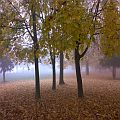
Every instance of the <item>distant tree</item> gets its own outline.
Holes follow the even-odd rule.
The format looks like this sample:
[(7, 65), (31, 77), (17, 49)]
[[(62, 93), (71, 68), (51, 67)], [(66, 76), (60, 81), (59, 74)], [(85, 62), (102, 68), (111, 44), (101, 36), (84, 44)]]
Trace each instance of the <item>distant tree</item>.
[(104, 58), (100, 60), (100, 65), (101, 65), (106, 68), (111, 68), (112, 66), (112, 71), (113, 79), (116, 79), (116, 68), (119, 67), (120, 67), (120, 56), (114, 56), (110, 58), (104, 57)]
[(86, 75), (90, 75), (90, 72), (92, 72), (90, 68), (95, 68), (97, 65), (98, 67), (99, 61), (102, 57), (103, 59), (103, 54), (101, 54), (101, 52), (99, 48), (99, 42), (97, 36), (96, 38), (96, 42), (95, 40), (92, 44), (91, 42), (91, 45), (84, 58), (83, 57), (82, 65), (85, 66), (85, 73)]
[(8, 56), (3, 56), (5, 57), (0, 58), (0, 73), (3, 73), (3, 82), (5, 82), (5, 74), (7, 71), (11, 71), (14, 67), (14, 63), (12, 61)]

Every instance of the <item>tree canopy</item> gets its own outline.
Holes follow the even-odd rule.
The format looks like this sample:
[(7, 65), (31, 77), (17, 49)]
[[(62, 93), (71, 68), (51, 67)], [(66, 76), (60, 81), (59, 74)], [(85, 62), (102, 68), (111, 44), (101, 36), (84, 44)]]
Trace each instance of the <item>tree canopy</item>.
[(102, 19), (103, 19), (102, 21), (101, 38), (100, 43), (101, 41), (101, 49), (103, 53), (104, 54), (108, 56), (112, 56), (111, 57), (113, 56), (120, 55), (120, 46), (119, 48), (120, 44), (120, 12), (118, 8), (119, 4), (117, 0), (108, 0), (108, 1), (104, 8), (102, 16), (103, 16)]

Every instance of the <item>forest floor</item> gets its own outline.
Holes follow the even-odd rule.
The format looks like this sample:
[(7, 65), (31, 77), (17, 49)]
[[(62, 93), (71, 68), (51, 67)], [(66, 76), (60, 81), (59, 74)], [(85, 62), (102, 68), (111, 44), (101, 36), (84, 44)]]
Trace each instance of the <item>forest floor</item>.
[(70, 75), (72, 76), (66, 76), (65, 78), (65, 82), (66, 84), (62, 86), (57, 85), (57, 90), (52, 92), (51, 87), (52, 83), (51, 80), (42, 80), (41, 83), (41, 96), (42, 96), (40, 101), (36, 101), (34, 97), (34, 81), (13, 81), (4, 83), (0, 83), (0, 120), (120, 120), (120, 80), (115, 80), (98, 77), (91, 76), (85, 77), (87, 76), (83, 76), (84, 96), (84, 98), (77, 98), (76, 80), (74, 75)]

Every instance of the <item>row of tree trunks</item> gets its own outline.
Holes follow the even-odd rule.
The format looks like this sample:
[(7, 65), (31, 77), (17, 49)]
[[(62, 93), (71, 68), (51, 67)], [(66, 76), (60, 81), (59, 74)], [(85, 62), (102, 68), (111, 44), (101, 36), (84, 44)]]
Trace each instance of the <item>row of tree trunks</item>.
[[(55, 59), (55, 54), (54, 56), (50, 50), (51, 61), (52, 63), (52, 69), (53, 79), (52, 86), (52, 90), (56, 90), (56, 66), (55, 68), (56, 64), (55, 66), (56, 62)], [(65, 84), (63, 77), (63, 68), (64, 70), (63, 66), (63, 62), (64, 56), (63, 52), (60, 52), (60, 72), (59, 85), (61, 85)]]

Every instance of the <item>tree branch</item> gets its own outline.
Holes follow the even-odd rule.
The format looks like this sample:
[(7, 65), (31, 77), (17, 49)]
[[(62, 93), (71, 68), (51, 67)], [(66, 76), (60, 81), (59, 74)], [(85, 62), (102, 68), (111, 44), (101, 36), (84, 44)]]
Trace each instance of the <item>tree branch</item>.
[[(34, 37), (32, 35), (32, 33), (31, 33), (25, 20), (23, 21), (28, 32), (32, 39), (33, 41)], [(7, 0), (15, 10), (18, 14), (19, 15), (21, 16), (22, 19), (22, 17), (20, 13), (17, 9), (12, 3), (10, 0)]]
[(80, 58), (84, 57), (84, 56), (86, 53), (88, 49), (88, 46), (87, 46), (84, 51), (80, 56)]

